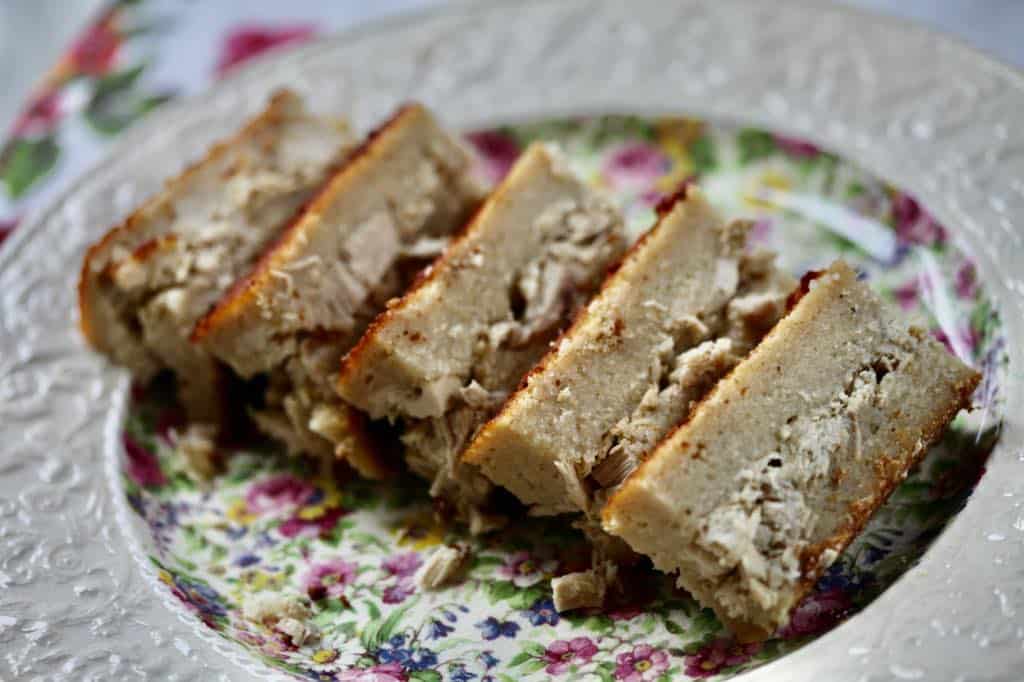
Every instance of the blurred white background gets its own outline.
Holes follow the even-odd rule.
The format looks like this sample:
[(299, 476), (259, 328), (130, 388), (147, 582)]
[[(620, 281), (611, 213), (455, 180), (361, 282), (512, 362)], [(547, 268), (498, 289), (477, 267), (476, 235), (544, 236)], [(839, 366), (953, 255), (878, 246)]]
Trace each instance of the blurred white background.
[[(34, 84), (55, 61), (86, 21), (106, 4), (103, 0), (0, 0), (0, 130), (5, 132)], [(843, 3), (916, 20), (954, 35), (983, 50), (1020, 67), (1024, 67), (1024, 0), (835, 0)], [(351, 6), (351, 22), (355, 23), (399, 11), (415, 5), (440, 4), (443, 0), (325, 0)], [(202, 0), (206, 3), (221, 1), (230, 2), (242, 0)]]

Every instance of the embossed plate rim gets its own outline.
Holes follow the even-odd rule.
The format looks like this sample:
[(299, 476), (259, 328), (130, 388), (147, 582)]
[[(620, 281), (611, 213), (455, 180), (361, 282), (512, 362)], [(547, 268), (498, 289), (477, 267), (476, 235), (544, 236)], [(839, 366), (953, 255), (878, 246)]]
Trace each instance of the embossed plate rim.
[[(685, 0), (668, 9), (655, 0), (632, 3), (627, 13), (615, 0), (542, 1), (460, 6), (393, 19), (257, 63), (210, 91), (160, 110), (115, 144), (112, 156), (23, 224), (0, 253), (0, 336), (13, 367), (35, 391), (24, 404), (0, 401), (0, 414), (22, 418), (0, 423), (2, 497), (28, 481), (7, 459), (35, 450), (69, 472), (60, 505), (82, 505), (81, 524), (74, 538), (58, 514), (35, 514), (22, 499), (12, 504), (28, 521), (2, 519), (3, 537), (35, 538), (35, 552), (1, 561), (21, 571), (0, 595), (0, 606), (15, 622), (0, 629), (11, 673), (80, 679), (107, 666), (125, 676), (131, 667), (158, 677), (249, 679), (275, 676), (259, 662), (185, 620), (169, 595), (153, 593), (151, 573), (143, 577), (118, 554), (126, 509), (123, 500), (95, 499), (108, 493), (124, 376), (90, 355), (69, 329), (67, 315), (19, 307), (41, 295), (63, 300), (84, 241), (98, 234), (86, 226), (93, 210), (108, 218), (127, 209), (114, 197), (118, 174), (139, 173), (137, 194), (145, 194), (162, 175), (144, 164), (192, 156), (243, 108), (253, 109), (273, 84), (287, 82), (308, 88), (317, 68), (343, 73), (340, 86), (363, 127), (401, 97), (420, 96), (457, 125), (570, 111), (684, 111), (756, 124), (809, 137), (916, 194), (982, 262), (983, 279), (1003, 315), (1011, 359), (1007, 404), (1020, 404), (1024, 389), (1020, 371), (1024, 342), (1024, 281), (1024, 251), (1019, 247), (1024, 188), (1015, 178), (1024, 174), (1024, 130), (1012, 117), (1024, 107), (1024, 76), (1013, 69), (920, 27), (840, 7), (795, 0), (768, 8), (754, 0), (701, 3)], [(973, 499), (916, 567), (858, 616), (800, 651), (751, 672), (743, 680), (811, 680), (826, 672), (835, 680), (948, 677), (1008, 680), (1024, 662), (1024, 630), (1014, 620), (1024, 601), (1024, 541), (1016, 524), (1024, 488), (1020, 419), (1009, 413), (1003, 438)], [(617, 22), (657, 33), (666, 24), (684, 30), (702, 21), (720, 33), (690, 35), (701, 54), (677, 52), (658, 42), (631, 51), (589, 50)], [(525, 88), (515, 47), (531, 47), (538, 36), (552, 38), (567, 19), (584, 26), (547, 52), (575, 69), (568, 85), (541, 73)], [(47, 574), (47, 552), (67, 538), (86, 566), (69, 578)], [(921, 104), (892, 93), (866, 107), (857, 101), (913, 80), (888, 66), (910, 63)], [(73, 379), (98, 396), (121, 393), (120, 400), (73, 408), (75, 390), (60, 383), (70, 368)], [(68, 589), (82, 587), (99, 597), (102, 606), (81, 606), (67, 597)], [(352, 73), (343, 60), (361, 52), (376, 57), (361, 73)], [(862, 79), (857, 98), (845, 97), (835, 86), (845, 77)], [(647, 68), (648, 79), (623, 80), (613, 67)], [(27, 269), (26, 257), (49, 247), (55, 255)], [(452, 42), (479, 51), (466, 59), (445, 51)], [(64, 416), (84, 420), (58, 440), (57, 434)], [(512, 110), (487, 102), (486, 92), (515, 100)], [(752, 63), (745, 41), (756, 47), (776, 46)], [(475, 58), (484, 62), (485, 76), (465, 71)], [(671, 70), (671, 59), (683, 59), (688, 79)], [(62, 226), (66, 244), (46, 242)], [(968, 91), (959, 111), (954, 87)], [(932, 140), (914, 137), (931, 125)], [(901, 46), (896, 63), (890, 47)], [(990, 139), (1001, 123), (1004, 135)], [(822, 33), (807, 36), (808, 24)]]

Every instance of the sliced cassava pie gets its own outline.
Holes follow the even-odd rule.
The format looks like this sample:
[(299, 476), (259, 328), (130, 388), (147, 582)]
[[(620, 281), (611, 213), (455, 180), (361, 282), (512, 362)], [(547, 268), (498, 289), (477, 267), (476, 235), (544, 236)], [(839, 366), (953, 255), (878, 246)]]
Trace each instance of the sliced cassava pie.
[(442, 499), (478, 533), (500, 522), (487, 513), (493, 485), (471, 465), (459, 462), (459, 456), (477, 428), (490, 417), (531, 366), (541, 357), (570, 314), (587, 300), (623, 249), (622, 220), (616, 209), (572, 175), (560, 153), (543, 145), (530, 146), (459, 237), (403, 298), (381, 315), (343, 362), (338, 388), (342, 396), (374, 417), (401, 423), (406, 460), (413, 471), (432, 482), (431, 494)]
[(265, 247), (311, 195), (351, 146), (351, 136), (342, 121), (311, 115), (296, 94), (283, 90), (272, 96), (268, 106), (233, 137), (213, 147), (204, 158), (167, 183), (165, 187), (87, 251), (79, 283), (80, 325), (91, 345), (131, 371), (142, 382), (169, 367), (177, 376), (179, 393), (191, 419), (215, 423), (222, 417), (221, 371), (208, 354), (188, 341), (195, 323), (252, 264)]
[(741, 639), (763, 639), (787, 622), (791, 610), (848, 544), (960, 409), (966, 407), (980, 377), (921, 329), (906, 325), (841, 260), (813, 279), (804, 295), (754, 350), (694, 410), (687, 421), (662, 442), (614, 494), (602, 512), (605, 530), (624, 539), (636, 551), (650, 557), (659, 570), (678, 573), (678, 583), (716, 613)]
[(661, 203), (659, 221), (632, 249), (587, 307), (494, 418), (484, 426), (465, 452), (464, 461), (478, 465), (492, 481), (507, 488), (536, 514), (599, 511), (606, 492), (620, 482), (711, 387), (739, 361), (784, 312), (786, 300), (797, 282), (774, 267), (771, 254), (746, 255), (744, 249), (749, 223), (738, 221), (725, 224), (694, 186)]
[(251, 273), (228, 292), (196, 327), (192, 340), (246, 378), (262, 375), (268, 380), (263, 404), (252, 412), (259, 427), (297, 451), (347, 458), (365, 476), (378, 477), (386, 473), (383, 459), (378, 457), (363, 416), (339, 399), (333, 387), (341, 359), (389, 299), (403, 292), (415, 273), (440, 252), (450, 235), (463, 225), (482, 198), (482, 188), (470, 175), (471, 159), (458, 141), (444, 131), (424, 107), (414, 104), (403, 107), (356, 150), (259, 261)]

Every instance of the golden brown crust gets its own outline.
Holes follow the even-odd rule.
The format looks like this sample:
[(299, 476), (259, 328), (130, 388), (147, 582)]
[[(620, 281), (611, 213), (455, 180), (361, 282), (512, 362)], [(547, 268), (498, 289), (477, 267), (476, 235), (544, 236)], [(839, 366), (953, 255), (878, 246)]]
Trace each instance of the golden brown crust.
[(193, 343), (200, 342), (214, 329), (252, 305), (259, 290), (266, 285), (280, 259), (286, 258), (285, 251), (300, 238), (308, 220), (313, 219), (334, 201), (337, 195), (345, 191), (352, 177), (356, 177), (362, 164), (371, 163), (389, 139), (389, 132), (397, 127), (405, 117), (426, 115), (424, 108), (416, 103), (408, 103), (399, 108), (392, 116), (368, 134), (364, 141), (349, 154), (305, 206), (300, 208), (275, 240), (266, 247), (248, 275), (239, 278), (213, 308), (196, 323), (190, 338)]
[[(675, 204), (685, 200), (688, 185), (684, 184), (677, 192), (663, 199), (668, 208), (663, 208), (659, 202), (658, 217), (654, 225), (638, 238), (615, 263), (608, 268), (601, 284), (591, 299), (591, 303), (577, 310), (572, 321), (551, 343), (549, 349), (537, 363), (523, 377), (516, 388), (507, 398), (498, 412), (482, 426), (474, 438), (474, 442), (484, 442), (491, 436), (491, 432), (505, 416), (507, 411), (512, 404), (526, 389), (531, 378), (547, 369), (548, 365), (557, 354), (559, 345), (563, 338), (569, 338), (585, 320), (591, 304), (600, 300), (606, 289), (611, 286), (614, 275), (631, 258), (658, 232), (665, 219)], [(486, 452), (485, 448), (471, 448), (463, 453), (462, 461), (478, 464)]]
[(503, 200), (507, 188), (503, 182), (477, 207), (464, 226), (451, 240), (443, 253), (436, 258), (431, 265), (418, 273), (409, 288), (400, 299), (389, 301), (385, 309), (375, 317), (357, 343), (341, 360), (341, 367), (337, 380), (338, 385), (344, 383), (354, 367), (361, 362), (371, 343), (382, 327), (386, 326), (394, 315), (409, 304), (421, 289), (434, 280), (458, 250), (460, 244), (464, 243), (477, 229), (486, 213)]
[(284, 88), (274, 92), (263, 112), (247, 122), (245, 126), (231, 137), (214, 144), (201, 159), (189, 165), (180, 173), (166, 182), (162, 191), (149, 198), (124, 219), (121, 223), (110, 230), (97, 242), (90, 246), (84, 257), (77, 288), (80, 317), (79, 324), (82, 334), (91, 345), (97, 347), (102, 343), (93, 326), (92, 302), (94, 283), (95, 261), (114, 244), (128, 234), (138, 229), (148, 212), (158, 207), (168, 194), (179, 188), (204, 167), (220, 158), (241, 141), (257, 133), (266, 126), (274, 124), (282, 118), (284, 108), (297, 97), (291, 90)]
[[(781, 317), (750, 352), (748, 359), (754, 358), (760, 347), (768, 341), (797, 304), (809, 291), (811, 282), (824, 274), (825, 270), (811, 270), (802, 276), (799, 284), (787, 300), (786, 314)], [(662, 442), (667, 442), (674, 438), (675, 434), (689, 423), (697, 412), (716, 394), (719, 386), (725, 385), (731, 376), (743, 363), (733, 367), (722, 376), (714, 388), (690, 406), (686, 416), (677, 424), (672, 427), (663, 437)], [(627, 491), (624, 486), (619, 494), (612, 496), (602, 513), (602, 518), (605, 523), (616, 508), (627, 500)], [(645, 458), (630, 476), (640, 476), (650, 460)], [(701, 458), (702, 447), (696, 447), (690, 455), (694, 458)]]
[(958, 398), (949, 404), (945, 411), (933, 415), (920, 434), (903, 432), (894, 435), (894, 451), (902, 456), (889, 455), (880, 462), (880, 474), (877, 485), (871, 493), (856, 503), (848, 521), (829, 537), (802, 550), (800, 558), (802, 576), (797, 591), (797, 602), (811, 590), (826, 568), (820, 564), (819, 559), (823, 551), (830, 548), (840, 554), (863, 529), (872, 515), (889, 497), (895, 489), (904, 479), (904, 475), (918, 465), (928, 450), (941, 436), (946, 426), (961, 409), (968, 408), (973, 393), (981, 379), (981, 374), (974, 372), (954, 387)]

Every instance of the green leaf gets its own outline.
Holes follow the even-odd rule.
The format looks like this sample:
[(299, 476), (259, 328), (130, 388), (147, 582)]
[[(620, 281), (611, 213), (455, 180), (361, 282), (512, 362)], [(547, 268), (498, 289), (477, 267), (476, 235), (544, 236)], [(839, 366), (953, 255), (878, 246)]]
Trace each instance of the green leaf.
[(519, 590), (508, 599), (509, 606), (514, 609), (528, 609), (539, 599), (543, 598), (547, 594), (543, 589), (536, 587), (532, 587)]
[(586, 628), (597, 633), (607, 633), (614, 629), (614, 624), (611, 618), (605, 615), (597, 615), (588, 617), (584, 620), (583, 625)]
[(526, 651), (522, 651), (511, 659), (508, 663), (508, 667), (512, 668), (516, 667), (534, 658), (533, 655)]
[(92, 127), (102, 134), (113, 134), (119, 132), (136, 120), (169, 99), (166, 95), (148, 95), (138, 90), (137, 83), (146, 66), (142, 64), (128, 69), (107, 75), (97, 81), (92, 97), (84, 113), (85, 118)]
[(518, 682), (520, 681), (506, 674), (502, 673), (497, 673), (497, 679), (501, 682)]
[(682, 626), (674, 621), (670, 619), (665, 619), (664, 624), (666, 630), (670, 633), (674, 635), (682, 635), (686, 633), (686, 629)]
[(599, 677), (602, 682), (614, 682), (614, 677), (610, 667), (608, 668), (602, 666), (598, 668), (595, 672)]
[(722, 627), (714, 613), (711, 609), (703, 608), (692, 620), (691, 625), (694, 631), (698, 633), (704, 632), (713, 633), (718, 632)]
[(391, 614), (383, 621), (371, 621), (364, 629), (360, 638), (365, 648), (371, 651), (378, 649), (380, 644), (390, 638), (395, 629), (408, 610), (416, 603), (416, 599), (412, 599), (404, 606), (391, 612)]
[(747, 164), (759, 159), (771, 156), (776, 150), (775, 138), (768, 132), (756, 129), (747, 128), (740, 131), (737, 137), (741, 164)]
[(533, 659), (524, 665), (523, 664), (521, 672), (524, 676), (538, 671), (546, 666), (546, 661), (537, 659)]
[(497, 581), (487, 584), (485, 591), (491, 603), (493, 603), (510, 598), (518, 592), (518, 588), (511, 581)]
[(373, 601), (367, 600), (365, 603), (369, 613), (371, 619), (376, 620), (381, 617), (381, 611)]
[(419, 682), (441, 682), (442, 678), (441, 674), (435, 670), (422, 670), (413, 672), (409, 675), (409, 679), (418, 681)]
[(689, 151), (694, 168), (694, 172), (699, 176), (714, 171), (718, 165), (717, 152), (714, 141), (711, 136), (705, 134), (695, 140), (691, 143)]
[(522, 643), (523, 651), (534, 657), (542, 657), (547, 649), (539, 643), (526, 641)]
[(23, 196), (33, 184), (48, 173), (54, 166), (60, 154), (54, 136), (49, 135), (38, 139), (17, 139), (12, 142), (3, 155), (3, 160), (0, 166), (0, 178), (6, 186), (8, 195), (12, 200)]

